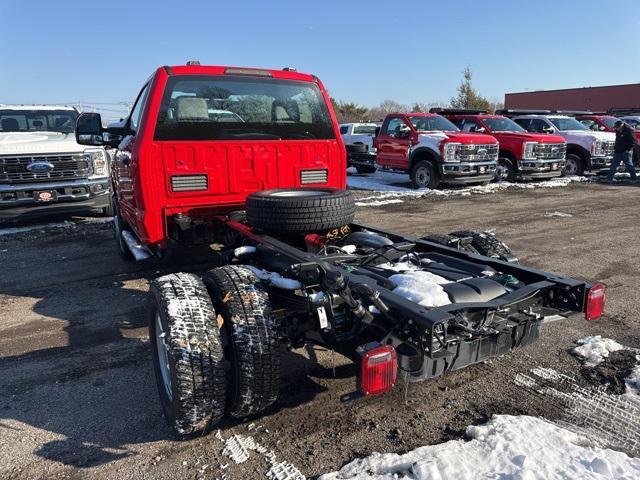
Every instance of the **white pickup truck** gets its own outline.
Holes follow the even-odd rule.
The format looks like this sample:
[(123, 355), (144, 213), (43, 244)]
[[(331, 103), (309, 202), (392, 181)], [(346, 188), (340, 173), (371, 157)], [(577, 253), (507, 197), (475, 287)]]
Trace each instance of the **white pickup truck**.
[(375, 172), (376, 168), (375, 162), (376, 158), (376, 151), (374, 146), (374, 142), (377, 125), (374, 123), (346, 123), (340, 125), (340, 132), (347, 151), (348, 165), (356, 168), (359, 173), (371, 173)]
[(522, 127), (531, 132), (553, 134), (563, 136), (567, 143), (567, 149), (565, 166), (562, 172), (566, 175), (582, 175), (586, 170), (596, 173), (608, 171), (613, 157), (615, 140), (615, 133), (609, 132), (593, 131), (571, 116), (546, 110), (537, 111), (533, 110), (499, 110), (495, 113), (509, 116)]
[(28, 217), (61, 213), (68, 213), (99, 209), (106, 216), (112, 216), (110, 176), (108, 158), (103, 147), (85, 147), (78, 144), (74, 136), (76, 120), (79, 114), (75, 108), (66, 106), (34, 105), (0, 105), (0, 220), (18, 220)]

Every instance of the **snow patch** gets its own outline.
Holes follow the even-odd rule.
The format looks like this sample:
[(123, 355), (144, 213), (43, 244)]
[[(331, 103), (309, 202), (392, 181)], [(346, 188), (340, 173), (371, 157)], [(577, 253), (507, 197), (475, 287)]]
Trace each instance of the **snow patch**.
[(627, 348), (612, 339), (602, 337), (599, 335), (591, 336), (580, 339), (577, 342), (580, 346), (574, 348), (572, 352), (580, 357), (584, 360), (584, 364), (588, 366), (596, 366), (607, 358), (610, 352), (613, 352)]
[(573, 215), (572, 214), (556, 211), (552, 212), (546, 212), (542, 215), (547, 218), (552, 217), (561, 217), (566, 218), (573, 217)]
[(256, 247), (252, 246), (243, 246), (236, 248), (234, 251), (234, 255), (235, 257), (239, 257), (243, 255), (254, 253), (256, 252)]
[(368, 206), (370, 207), (375, 206), (379, 206), (391, 204), (404, 203), (404, 201), (399, 199), (391, 199), (387, 200), (375, 200), (367, 202), (356, 202), (355, 205), (358, 206)]
[(625, 395), (640, 395), (640, 355), (636, 357), (638, 364), (639, 365), (634, 368), (629, 376), (625, 379), (626, 391)]
[(520, 479), (610, 479), (630, 480), (640, 477), (640, 459), (630, 457), (623, 453), (594, 446), (586, 439), (575, 433), (539, 418), (527, 416), (496, 415), (485, 425), (467, 427), (466, 433), (470, 441), (453, 440), (439, 445), (425, 446), (401, 455), (375, 453), (366, 458), (354, 460), (336, 472), (322, 475), (319, 480), (359, 479), (390, 480), (394, 479), (433, 480), (454, 479), (458, 480), (495, 479), (513, 480)]
[(374, 174), (349, 176), (347, 180), (348, 186), (353, 189), (373, 191), (379, 193), (376, 195), (359, 198), (357, 204), (361, 206), (377, 206), (392, 203), (400, 203), (402, 198), (444, 197), (461, 196), (468, 196), (474, 194), (487, 194), (510, 190), (526, 190), (542, 188), (552, 188), (565, 187), (572, 183), (593, 182), (594, 180), (589, 177), (580, 176), (560, 177), (544, 181), (534, 182), (513, 183), (507, 182), (492, 183), (485, 185), (470, 186), (457, 188), (446, 188), (435, 190), (425, 188), (421, 189), (409, 188), (408, 175), (379, 171)]

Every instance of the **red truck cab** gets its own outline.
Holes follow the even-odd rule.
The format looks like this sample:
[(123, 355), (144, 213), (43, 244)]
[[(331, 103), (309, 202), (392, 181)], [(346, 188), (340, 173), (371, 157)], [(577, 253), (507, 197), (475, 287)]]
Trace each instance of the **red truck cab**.
[(431, 110), (445, 116), (464, 132), (480, 132), (492, 135), (499, 141), (500, 146), (496, 177), (498, 180), (512, 182), (518, 180), (546, 179), (560, 176), (564, 165), (567, 147), (565, 139), (561, 136), (532, 133), (529, 132), (507, 117), (499, 115), (492, 115), (482, 110), (452, 109), (438, 109)]
[(436, 188), (441, 183), (459, 184), (482, 183), (489, 183), (495, 176), (498, 153), (498, 142), (494, 137), (478, 133), (464, 133), (444, 117), (431, 113), (390, 113), (385, 119), (376, 138), (377, 160), (378, 165), (387, 170), (409, 173), (414, 188)]
[[(595, 131), (615, 132), (614, 126), (616, 122), (620, 120), (620, 118), (611, 115), (597, 114), (589, 112), (590, 113), (577, 114), (575, 118), (589, 128)], [(640, 149), (637, 145), (633, 153), (633, 158), (634, 164), (639, 165)], [(639, 145), (640, 143), (640, 129), (631, 124), (634, 129)]]
[(346, 189), (346, 154), (327, 92), (318, 78), (289, 69), (275, 70), (191, 64), (158, 68), (145, 83), (135, 101), (129, 117), (121, 128), (101, 129), (99, 114), (84, 114), (78, 121), (78, 138), (84, 143), (105, 145), (105, 137), (123, 139), (106, 142), (117, 148), (112, 165), (115, 217), (122, 230), (131, 230), (144, 248), (158, 254), (166, 249), (170, 239), (181, 240), (185, 235), (204, 244), (208, 239), (209, 218), (243, 208), (247, 196), (253, 192), (278, 188), (315, 187)]

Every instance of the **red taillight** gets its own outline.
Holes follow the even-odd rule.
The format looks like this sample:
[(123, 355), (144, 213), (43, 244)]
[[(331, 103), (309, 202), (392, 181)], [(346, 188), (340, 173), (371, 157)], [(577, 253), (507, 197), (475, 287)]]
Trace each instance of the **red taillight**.
[(383, 393), (389, 390), (395, 385), (397, 378), (397, 355), (393, 346), (386, 345), (373, 348), (364, 352), (361, 357), (361, 365), (360, 388), (364, 395), (373, 395)]
[(590, 288), (587, 294), (585, 312), (585, 319), (589, 321), (596, 320), (603, 314), (605, 309), (606, 289), (605, 285), (601, 284), (596, 284)]

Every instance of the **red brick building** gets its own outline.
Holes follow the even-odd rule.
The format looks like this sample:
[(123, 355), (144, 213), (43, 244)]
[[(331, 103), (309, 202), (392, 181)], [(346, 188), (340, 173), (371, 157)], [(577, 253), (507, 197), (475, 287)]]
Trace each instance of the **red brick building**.
[(606, 111), (611, 108), (640, 109), (640, 84), (621, 85), (552, 90), (511, 93), (505, 94), (505, 108), (533, 109), (588, 110), (598, 112)]

